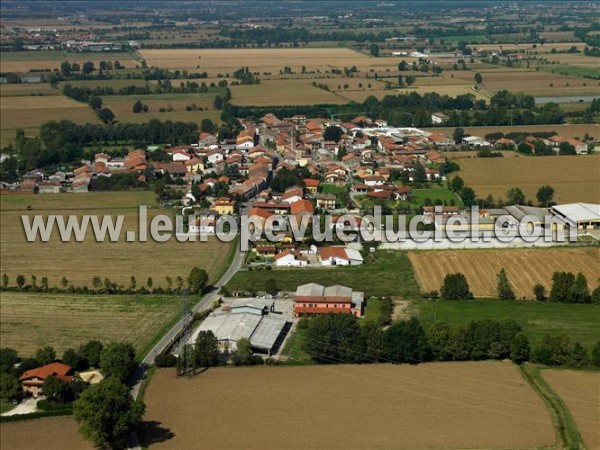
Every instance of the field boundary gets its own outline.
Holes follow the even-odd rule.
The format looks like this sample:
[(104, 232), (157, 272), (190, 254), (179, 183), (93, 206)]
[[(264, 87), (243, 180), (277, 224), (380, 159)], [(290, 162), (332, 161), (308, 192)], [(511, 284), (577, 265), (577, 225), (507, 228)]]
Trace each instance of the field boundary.
[(560, 439), (562, 443), (562, 447), (566, 449), (584, 449), (583, 440), (573, 417), (567, 406), (560, 396), (555, 392), (542, 376), (541, 371), (544, 369), (539, 366), (527, 364), (520, 364), (519, 370), (524, 378), (532, 388), (542, 399), (549, 408), (556, 431), (556, 445)]

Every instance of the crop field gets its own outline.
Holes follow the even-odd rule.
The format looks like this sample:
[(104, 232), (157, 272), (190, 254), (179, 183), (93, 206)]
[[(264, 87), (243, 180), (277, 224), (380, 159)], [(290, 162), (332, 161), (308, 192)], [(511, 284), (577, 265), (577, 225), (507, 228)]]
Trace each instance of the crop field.
[(453, 327), (462, 326), (473, 320), (502, 320), (511, 319), (517, 322), (527, 335), (533, 348), (537, 347), (541, 342), (545, 334), (551, 334), (560, 333), (568, 336), (572, 343), (578, 341), (590, 351), (600, 339), (600, 330), (597, 325), (600, 318), (600, 309), (599, 305), (558, 303), (527, 301), (519, 301), (509, 302), (492, 299), (478, 299), (474, 300), (440, 301), (416, 300), (409, 303), (409, 313), (418, 317), (426, 329), (435, 322), (446, 322)]
[[(189, 112), (185, 110), (186, 106), (190, 106), (195, 103), (199, 107), (213, 109), (214, 99), (218, 93), (191, 93), (189, 94), (159, 94), (137, 95), (119, 95), (105, 96), (103, 99), (105, 105), (113, 111), (118, 119), (124, 114), (132, 114), (132, 108), (134, 103), (138, 100), (149, 106), (149, 112), (159, 112), (160, 108), (171, 108), (175, 111)], [(168, 119), (173, 120), (169, 115), (163, 119)], [(140, 113), (136, 115), (144, 116), (148, 114)]]
[(33, 96), (59, 95), (60, 93), (57, 89), (53, 89), (50, 84), (44, 83), (24, 83), (22, 84), (0, 84), (0, 97), (10, 97)]
[(554, 271), (582, 272), (587, 278), (590, 289), (594, 289), (599, 284), (600, 264), (600, 247), (587, 248), (510, 249), (441, 251), (415, 251), (408, 254), (415, 271), (415, 275), (422, 291), (427, 292), (440, 289), (447, 274), (459, 272), (464, 274), (474, 295), (478, 297), (495, 297), (497, 284), (496, 276), (503, 267), (506, 271), (517, 297), (533, 298), (532, 287), (538, 283), (543, 284), (549, 293), (551, 285), (551, 278)]
[(88, 105), (68, 98), (61, 95), (29, 96), (12, 96), (4, 98), (0, 104), (0, 111), (2, 115), (1, 126), (1, 130), (32, 127), (37, 127), (46, 122), (52, 118), (57, 118), (71, 120), (78, 123), (97, 123), (99, 121), (94, 113)]
[[(148, 235), (148, 242), (125, 242), (125, 230), (138, 230), (137, 205), (149, 205), (148, 220), (159, 214), (173, 216), (171, 212), (156, 208), (154, 193), (147, 191), (134, 192), (70, 194), (6, 195), (0, 197), (0, 215), (2, 222), (0, 237), (1, 272), (8, 275), (13, 286), (17, 275), (48, 277), (50, 286), (60, 286), (62, 277), (66, 277), (74, 286), (92, 286), (93, 277), (107, 278), (126, 287), (130, 285), (130, 277), (135, 275), (139, 287), (146, 283), (147, 277), (152, 277), (154, 286), (167, 287), (166, 277), (170, 276), (174, 281), (178, 275), (186, 278), (193, 266), (197, 266), (206, 270), (213, 281), (220, 273), (227, 259), (230, 244), (223, 243), (214, 238), (204, 242), (178, 242), (175, 238), (163, 243), (156, 242)], [(21, 214), (33, 215), (40, 214), (45, 217), (49, 214), (66, 215), (112, 215), (115, 221), (118, 214), (124, 215), (123, 231), (118, 242), (100, 242), (95, 242), (90, 225), (83, 242), (61, 242), (56, 228), (49, 242), (27, 242), (20, 218)]]
[[(294, 291), (298, 285), (313, 282), (325, 285), (325, 286), (339, 284), (347, 286), (360, 291), (365, 291), (365, 296), (397, 296), (405, 298), (413, 298), (418, 296), (418, 287), (413, 275), (413, 270), (405, 252), (399, 251), (379, 251), (365, 257), (365, 264), (358, 266), (277, 269), (267, 272), (255, 270), (251, 271), (239, 271), (225, 287), (230, 291), (260, 291), (265, 289), (265, 282), (270, 278), (275, 279), (279, 288), (284, 291)], [(377, 280), (376, 284), (372, 280)]]
[(24, 421), (5, 423), (1, 425), (2, 432), (0, 434), (0, 447), (4, 449), (19, 450), (43, 450), (54, 449), (73, 450), (94, 449), (93, 445), (88, 441), (84, 440), (79, 433), (76, 421), (71, 417), (54, 417), (50, 418), (37, 419), (33, 421)]
[[(68, 84), (75, 87), (84, 87), (88, 88), (105, 87), (111, 87), (117, 90), (122, 87), (132, 86), (138, 86), (142, 87), (152, 83), (150, 82), (139, 79), (128, 79), (117, 79), (95, 80), (72, 80), (61, 82), (59, 86), (61, 90), (64, 85)], [(177, 83), (172, 83), (175, 85)]]
[(600, 422), (600, 372), (588, 372), (569, 370), (554, 370), (544, 370), (542, 373), (544, 378), (550, 385), (555, 392), (563, 399), (573, 416), (584, 441), (588, 449), (592, 450), (596, 450), (600, 449), (600, 430), (598, 426)]
[(37, 349), (46, 345), (52, 345), (59, 356), (69, 347), (75, 347), (92, 339), (100, 340), (105, 343), (115, 341), (130, 342), (140, 354), (145, 351), (153, 338), (168, 324), (181, 314), (180, 300), (177, 296), (123, 295), (89, 295), (51, 294), (16, 292), (3, 292), (0, 298), (0, 335), (3, 346), (12, 347), (24, 355), (33, 355)]
[(139, 64), (134, 58), (134, 54), (121, 52), (82, 53), (71, 53), (59, 51), (29, 51), (25, 52), (3, 52), (0, 58), (0, 72), (13, 72), (18, 73), (27, 72), (33, 69), (58, 69), (63, 61), (76, 62), (81, 65), (86, 61), (92, 61), (96, 63), (103, 60), (108, 61), (113, 61), (118, 60), (125, 68), (134, 68)]
[(355, 66), (362, 71), (373, 69), (381, 70), (386, 68), (391, 69), (395, 68), (402, 59), (411, 62), (414, 58), (402, 57), (374, 58), (362, 53), (346, 48), (303, 48), (267, 49), (177, 49), (173, 50), (153, 49), (143, 49), (138, 52), (146, 60), (149, 66), (155, 66), (168, 69), (181, 69), (207, 71), (210, 76), (230, 74), (241, 67), (247, 67), (254, 72), (278, 74), (286, 65), (292, 67), (294, 72), (300, 73), (303, 65), (309, 70), (318, 70), (324, 72), (333, 68), (341, 68)]
[[(586, 133), (598, 140), (600, 137), (600, 125), (594, 124), (558, 124), (554, 125), (530, 125), (508, 126), (491, 126), (469, 127), (464, 127), (465, 132), (472, 135), (483, 137), (487, 134), (497, 132), (507, 133), (514, 132), (521, 132), (525, 133), (538, 132), (554, 132), (561, 136), (582, 139)], [(432, 132), (439, 132), (451, 136), (454, 130), (452, 127), (441, 127), (437, 128), (430, 128), (425, 130)]]
[[(593, 81), (575, 77), (572, 77), (540, 71), (540, 72), (515, 69), (509, 72), (505, 71), (492, 71), (482, 74), (483, 78), (483, 83), (479, 86), (482, 90), (493, 93), (503, 89), (514, 91), (520, 91), (525, 92), (530, 95), (547, 96), (555, 95), (559, 96), (564, 95), (582, 95), (586, 94), (593, 95), (597, 94), (598, 90), (598, 83)], [(473, 81), (473, 73), (459, 71), (454, 74), (456, 78)]]
[(348, 101), (339, 95), (313, 86), (309, 80), (264, 80), (260, 84), (248, 85), (231, 86), (232, 98), (232, 103), (243, 105), (263, 106), (270, 105), (301, 105), (324, 104), (341, 104)]
[(149, 424), (149, 431), (140, 433), (141, 443), (151, 448), (266, 449), (324, 448), (331, 449), (394, 449), (535, 448), (553, 445), (555, 437), (551, 417), (543, 402), (521, 377), (515, 366), (507, 362), (469, 362), (465, 363), (434, 363), (415, 366), (403, 365), (369, 365), (221, 368), (211, 369), (193, 378), (177, 377), (174, 369), (160, 369), (153, 377), (145, 394), (146, 412), (144, 420)]
[(465, 159), (459, 160), (460, 171), (454, 173), (461, 177), (469, 187), (474, 189), (478, 197), (484, 198), (491, 194), (496, 199), (506, 199), (508, 190), (514, 187), (519, 187), (524, 193), (526, 198), (536, 202), (536, 193), (540, 186), (550, 184), (556, 191), (554, 201), (558, 203), (583, 202), (600, 203), (600, 155), (574, 155), (572, 156), (559, 156), (516, 158), (494, 158), (494, 160), (483, 158)]
[(202, 120), (206, 118), (211, 119), (214, 123), (219, 124), (221, 123), (221, 111), (212, 109), (208, 110), (189, 111), (181, 110), (176, 110), (169, 112), (160, 112), (158, 109), (147, 113), (140, 113), (136, 114), (131, 111), (117, 116), (117, 120), (122, 123), (146, 123), (152, 119), (157, 119), (163, 121), (169, 120), (173, 121), (190, 122), (194, 122), (200, 124)]

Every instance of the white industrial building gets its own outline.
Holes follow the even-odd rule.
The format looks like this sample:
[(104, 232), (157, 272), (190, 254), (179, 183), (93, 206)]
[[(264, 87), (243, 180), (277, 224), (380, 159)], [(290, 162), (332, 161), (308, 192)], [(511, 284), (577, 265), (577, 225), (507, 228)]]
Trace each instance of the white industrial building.
[(551, 207), (552, 212), (557, 216), (561, 217), (570, 227), (575, 227), (580, 230), (596, 230), (600, 229), (600, 204), (584, 203), (572, 203), (570, 204), (556, 205)]
[(291, 324), (282, 316), (274, 313), (274, 299), (245, 298), (238, 299), (209, 315), (195, 331), (188, 342), (193, 345), (200, 331), (212, 331), (218, 341), (220, 350), (232, 352), (236, 350), (238, 340), (248, 338), (254, 351), (270, 354), (276, 353), (287, 333)]

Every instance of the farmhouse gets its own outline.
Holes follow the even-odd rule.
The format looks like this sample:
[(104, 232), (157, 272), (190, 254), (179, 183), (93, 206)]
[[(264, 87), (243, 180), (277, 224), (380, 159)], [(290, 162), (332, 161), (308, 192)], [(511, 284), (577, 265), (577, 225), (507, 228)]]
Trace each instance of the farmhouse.
[(330, 246), (328, 247), (324, 247), (319, 250), (319, 255), (323, 266), (334, 266), (339, 265), (343, 266), (352, 265), (361, 265), (365, 262), (359, 251), (342, 246)]
[(279, 267), (303, 267), (308, 265), (308, 261), (299, 258), (295, 252), (285, 251), (280, 253), (275, 256), (275, 265)]
[(364, 293), (355, 291), (348, 287), (337, 285), (327, 287), (314, 283), (308, 283), (297, 287), (294, 297), (294, 312), (296, 316), (315, 314), (323, 314), (340, 313), (353, 314), (357, 317), (362, 317), (363, 313)]
[(19, 379), (21, 383), (22, 389), (25, 394), (30, 394), (36, 397), (42, 393), (42, 387), (45, 380), (53, 375), (63, 381), (70, 383), (74, 378), (71, 376), (72, 368), (69, 366), (59, 362), (55, 362), (33, 369), (24, 372)]
[(442, 123), (446, 122), (449, 118), (450, 117), (445, 114), (440, 112), (436, 112), (431, 114), (431, 122), (436, 125), (442, 124)]

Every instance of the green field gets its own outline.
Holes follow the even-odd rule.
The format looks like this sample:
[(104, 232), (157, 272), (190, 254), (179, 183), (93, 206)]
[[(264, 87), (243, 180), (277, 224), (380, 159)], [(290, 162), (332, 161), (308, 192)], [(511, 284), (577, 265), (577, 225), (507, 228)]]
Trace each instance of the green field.
[(328, 183), (321, 183), (319, 186), (319, 191), (323, 193), (328, 194), (338, 195), (343, 193), (347, 191), (347, 190), (346, 186), (339, 186), (334, 184)]
[(539, 69), (543, 71), (561, 75), (572, 76), (586, 78), (596, 79), (600, 79), (600, 72), (598, 68), (581, 66), (573, 65), (551, 65), (547, 66), (543, 65), (539, 65)]
[(454, 192), (444, 188), (440, 187), (439, 188), (423, 189), (416, 189), (412, 191), (412, 198), (411, 203), (420, 206), (424, 206), (425, 199), (428, 198), (430, 199), (432, 204), (434, 204), (436, 200), (441, 200), (439, 201), (445, 202), (449, 205), (452, 200), (454, 200), (457, 207), (463, 204), (460, 199)]
[(271, 271), (239, 271), (226, 286), (228, 291), (259, 291), (265, 289), (265, 281), (273, 277), (277, 282), (279, 289), (286, 291), (294, 291), (298, 285), (313, 282), (328, 286), (338, 284), (344, 285), (360, 291), (364, 291), (366, 296), (400, 296), (406, 298), (413, 298), (419, 295), (418, 287), (414, 277), (412, 267), (406, 253), (401, 251), (380, 251), (365, 256), (365, 264), (360, 266), (346, 267), (332, 267), (285, 269), (275, 269)]
[(532, 301), (519, 301), (507, 302), (487, 300), (457, 301), (419, 301), (413, 302), (419, 318), (426, 328), (434, 322), (434, 307), (435, 309), (435, 321), (440, 322), (446, 322), (454, 326), (459, 325), (464, 325), (472, 320), (491, 319), (499, 320), (506, 319), (513, 319), (519, 323), (528, 335), (533, 346), (537, 345), (545, 333), (563, 333), (569, 336), (573, 342), (579, 341), (590, 350), (600, 338), (600, 307), (596, 305), (564, 304), (560, 303), (539, 303)]
[(384, 308), (383, 304), (384, 300), (379, 298), (372, 298), (368, 300), (364, 312), (364, 316), (363, 323), (369, 322), (378, 323), (385, 319)]

